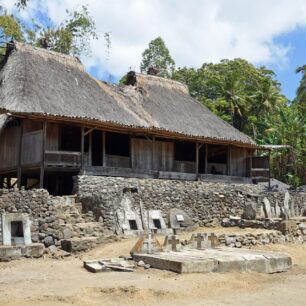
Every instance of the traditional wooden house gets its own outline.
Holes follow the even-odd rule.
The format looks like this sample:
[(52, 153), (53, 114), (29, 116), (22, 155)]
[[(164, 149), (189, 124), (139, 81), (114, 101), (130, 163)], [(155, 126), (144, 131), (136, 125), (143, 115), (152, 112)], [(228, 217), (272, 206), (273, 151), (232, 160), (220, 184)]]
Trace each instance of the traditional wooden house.
[(7, 183), (9, 188), (13, 177), (18, 186), (33, 187), (44, 187), (54, 194), (68, 194), (72, 188), (72, 177), (78, 174), (169, 179), (204, 180), (223, 180), (239, 182), (250, 182), (252, 174), (252, 158), (254, 150), (258, 147), (252, 139), (219, 118), (190, 96), (186, 86), (178, 82), (149, 75), (129, 73), (126, 86), (111, 85), (100, 81), (89, 75), (77, 58), (17, 43), (10, 46), (1, 66), (0, 75), (0, 187)]

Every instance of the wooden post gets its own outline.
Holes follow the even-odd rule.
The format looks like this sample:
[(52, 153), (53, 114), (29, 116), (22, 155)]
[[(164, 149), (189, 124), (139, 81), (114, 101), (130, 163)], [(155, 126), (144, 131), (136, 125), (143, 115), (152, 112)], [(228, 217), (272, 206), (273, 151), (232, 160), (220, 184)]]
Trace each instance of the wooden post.
[(205, 169), (204, 173), (207, 174), (208, 170), (208, 164), (207, 166), (208, 158), (208, 144), (205, 144)]
[(130, 168), (132, 169), (134, 168), (133, 161), (133, 143), (130, 135), (129, 139), (130, 147)]
[(103, 136), (102, 141), (102, 166), (105, 167), (106, 167), (106, 133), (105, 131), (101, 132), (103, 133), (102, 138)]
[(250, 156), (249, 154), (250, 158), (249, 156), (250, 160), (250, 163), (249, 168), (250, 166), (249, 172), (249, 176), (252, 177), (252, 169), (253, 165), (252, 164), (253, 160), (253, 156), (254, 152), (253, 150), (250, 150)]
[(84, 163), (84, 143), (85, 133), (85, 129), (86, 128), (82, 127), (81, 132), (81, 168), (83, 171)]
[(231, 147), (232, 146), (228, 145), (227, 160), (227, 175), (230, 176), (231, 174)]
[(198, 180), (199, 174), (199, 144), (197, 141), (195, 145), (196, 147), (196, 180)]
[(20, 126), (19, 144), (19, 149), (18, 162), (17, 179), (17, 186), (19, 190), (21, 187), (21, 182), (22, 170), (21, 165), (22, 153), (22, 149), (23, 131), (23, 121), (21, 121)]
[(152, 139), (152, 169), (154, 170), (158, 170), (156, 169), (155, 160), (155, 156), (156, 154), (155, 149), (156, 151), (155, 146), (155, 136), (153, 136)]
[(269, 165), (269, 191), (271, 188), (271, 169), (270, 165), (271, 161), (271, 150), (269, 150), (269, 161), (268, 159), (269, 163), (268, 167)]
[(92, 133), (91, 131), (88, 135), (88, 140), (89, 146), (88, 153), (89, 157), (88, 158), (89, 166), (92, 166)]
[(39, 188), (42, 189), (44, 185), (44, 180), (45, 162), (45, 151), (46, 137), (47, 127), (47, 123), (45, 120), (43, 123), (42, 140), (42, 146), (41, 157), (40, 174), (40, 181)]

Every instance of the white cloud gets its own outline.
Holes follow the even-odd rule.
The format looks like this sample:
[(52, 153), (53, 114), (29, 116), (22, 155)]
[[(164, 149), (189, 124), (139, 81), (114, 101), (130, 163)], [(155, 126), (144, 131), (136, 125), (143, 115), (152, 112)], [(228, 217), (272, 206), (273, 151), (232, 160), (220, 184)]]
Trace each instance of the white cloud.
[[(215, 62), (221, 59), (239, 57), (244, 58), (256, 64), (267, 64), (272, 63), (282, 66), (286, 64), (291, 46), (286, 46), (275, 43), (275, 37), (300, 27), (306, 27), (306, 0), (298, 0), (192, 0), (186, 1), (174, 0), (42, 0), (29, 0), (32, 2), (27, 15), (32, 16), (36, 9), (47, 10), (50, 17), (53, 21), (59, 23), (65, 18), (65, 8), (72, 10), (87, 4), (91, 14), (95, 19), (100, 39), (92, 42), (92, 58), (82, 60), (88, 66), (99, 66), (101, 71), (108, 70), (114, 74), (119, 76), (125, 73), (130, 67), (138, 69), (141, 58), (141, 54), (151, 40), (159, 36), (164, 39), (177, 66), (199, 66), (205, 62)], [(109, 61), (106, 60), (104, 32), (111, 32), (112, 46)], [(13, 0), (2, 0), (7, 3)]]

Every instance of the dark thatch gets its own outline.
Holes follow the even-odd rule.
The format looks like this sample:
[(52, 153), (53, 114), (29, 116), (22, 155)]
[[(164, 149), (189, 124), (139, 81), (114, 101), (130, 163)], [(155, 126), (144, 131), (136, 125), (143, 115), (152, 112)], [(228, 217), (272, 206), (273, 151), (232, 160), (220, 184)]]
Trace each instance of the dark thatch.
[(156, 133), (166, 132), (175, 135), (190, 137), (200, 140), (208, 139), (252, 147), (257, 147), (253, 140), (216, 116), (190, 96), (186, 86), (178, 82), (157, 77), (137, 74), (136, 79), (136, 86), (121, 86), (107, 84), (97, 80), (84, 71), (84, 68), (78, 60), (72, 57), (25, 45), (17, 44), (16, 50), (10, 55), (6, 64), (0, 72), (0, 112), (8, 112), (14, 115), (23, 114), (65, 118), (82, 120), (86, 122), (93, 121), (131, 129), (139, 129), (150, 130)]

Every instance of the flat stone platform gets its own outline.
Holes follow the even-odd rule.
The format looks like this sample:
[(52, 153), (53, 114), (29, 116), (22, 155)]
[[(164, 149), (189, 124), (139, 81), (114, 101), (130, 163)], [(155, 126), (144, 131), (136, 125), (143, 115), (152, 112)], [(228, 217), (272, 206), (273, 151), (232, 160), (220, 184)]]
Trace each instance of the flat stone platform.
[(31, 257), (38, 258), (42, 256), (43, 255), (44, 245), (39, 243), (32, 243), (34, 244), (22, 245), (10, 246), (6, 246), (0, 245), (0, 261), (5, 261), (15, 259), (17, 259), (21, 257)]
[(151, 254), (134, 254), (133, 258), (136, 262), (141, 260), (155, 268), (164, 270), (168, 270), (180, 273), (194, 273), (217, 272), (232, 272), (236, 271), (241, 272), (250, 272), (252, 271), (262, 273), (274, 273), (287, 271), (292, 265), (292, 260), (287, 254), (275, 252), (258, 251), (245, 249), (227, 248), (218, 248), (214, 249), (204, 249), (206, 250), (189, 249), (176, 252), (171, 251), (167, 252), (162, 252)]

